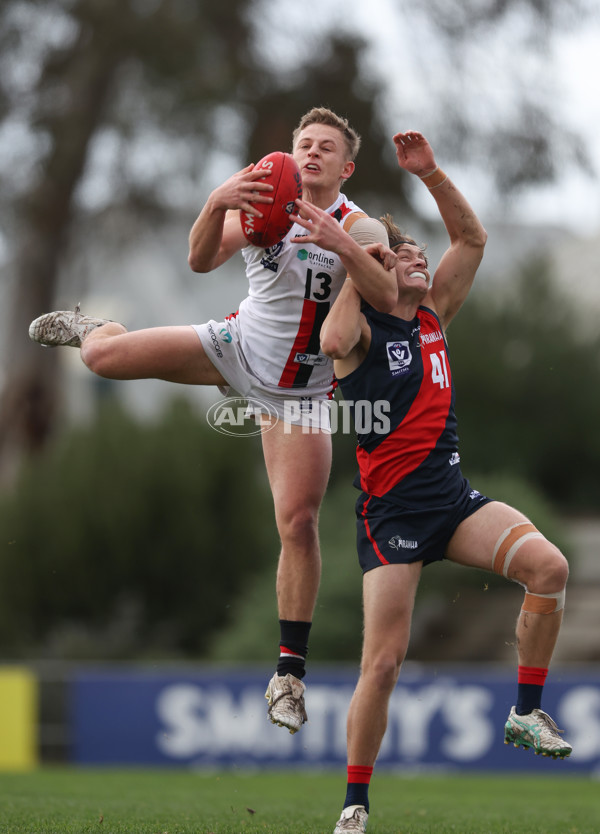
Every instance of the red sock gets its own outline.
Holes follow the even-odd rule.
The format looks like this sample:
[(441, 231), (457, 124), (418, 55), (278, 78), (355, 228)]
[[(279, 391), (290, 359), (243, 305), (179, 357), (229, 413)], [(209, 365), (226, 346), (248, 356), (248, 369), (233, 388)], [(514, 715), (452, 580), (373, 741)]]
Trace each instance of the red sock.
[(369, 784), (373, 771), (373, 767), (361, 766), (351, 766), (347, 766), (348, 782), (357, 783)]
[(548, 672), (547, 668), (536, 667), (518, 666), (518, 684), (534, 684), (542, 687), (545, 683)]

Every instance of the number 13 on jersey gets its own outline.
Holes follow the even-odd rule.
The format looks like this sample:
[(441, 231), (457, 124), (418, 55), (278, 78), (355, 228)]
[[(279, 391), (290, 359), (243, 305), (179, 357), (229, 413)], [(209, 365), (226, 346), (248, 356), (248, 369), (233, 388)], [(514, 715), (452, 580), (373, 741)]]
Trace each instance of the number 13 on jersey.
[(319, 272), (313, 275), (312, 269), (308, 268), (306, 277), (304, 298), (319, 301), (324, 301), (331, 295), (331, 288), (332, 276), (324, 272)]

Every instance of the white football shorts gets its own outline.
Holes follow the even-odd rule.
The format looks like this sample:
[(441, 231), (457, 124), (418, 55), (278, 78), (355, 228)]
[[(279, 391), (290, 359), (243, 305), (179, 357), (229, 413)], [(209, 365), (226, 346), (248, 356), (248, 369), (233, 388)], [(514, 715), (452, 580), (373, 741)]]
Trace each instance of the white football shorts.
[(219, 322), (213, 320), (197, 325), (192, 325), (202, 344), (206, 354), (223, 377), (228, 382), (228, 386), (219, 386), (220, 392), (226, 397), (236, 394), (249, 401), (251, 406), (250, 411), (271, 414), (275, 413), (282, 422), (331, 433), (331, 400), (325, 395), (307, 395), (304, 389), (283, 389), (265, 385), (253, 372), (249, 366), (241, 348), (236, 318), (225, 321)]

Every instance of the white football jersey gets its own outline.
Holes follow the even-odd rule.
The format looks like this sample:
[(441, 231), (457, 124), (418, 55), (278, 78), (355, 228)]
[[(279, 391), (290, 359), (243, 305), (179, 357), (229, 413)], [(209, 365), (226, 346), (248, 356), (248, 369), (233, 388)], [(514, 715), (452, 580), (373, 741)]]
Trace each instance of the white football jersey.
[[(242, 250), (249, 282), (249, 293), (240, 306), (236, 316), (243, 354), (254, 373), (266, 386), (294, 390), (303, 395), (322, 395), (333, 390), (333, 362), (320, 351), (320, 329), (348, 274), (338, 256), (313, 244), (291, 243), (291, 237), (306, 235), (304, 228), (295, 223), (291, 230), (281, 242), (266, 250), (250, 245)], [(334, 204), (327, 209), (340, 223), (350, 215), (362, 211), (341, 193)]]

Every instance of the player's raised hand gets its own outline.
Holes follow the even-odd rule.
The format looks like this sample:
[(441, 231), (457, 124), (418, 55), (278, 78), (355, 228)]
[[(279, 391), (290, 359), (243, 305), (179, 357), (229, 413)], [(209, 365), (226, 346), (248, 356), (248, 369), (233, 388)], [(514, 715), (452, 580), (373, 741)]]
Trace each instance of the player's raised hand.
[(418, 176), (423, 177), (436, 169), (437, 165), (432, 148), (423, 134), (417, 131), (408, 131), (395, 134), (393, 140), (396, 147), (396, 154), (400, 167)]
[(240, 171), (234, 174), (212, 191), (211, 198), (217, 207), (224, 210), (231, 210), (240, 209), (251, 215), (261, 217), (262, 215), (256, 207), (257, 203), (269, 204), (273, 203), (273, 186), (267, 182), (257, 181), (270, 175), (270, 171), (263, 169), (257, 169), (251, 164)]

